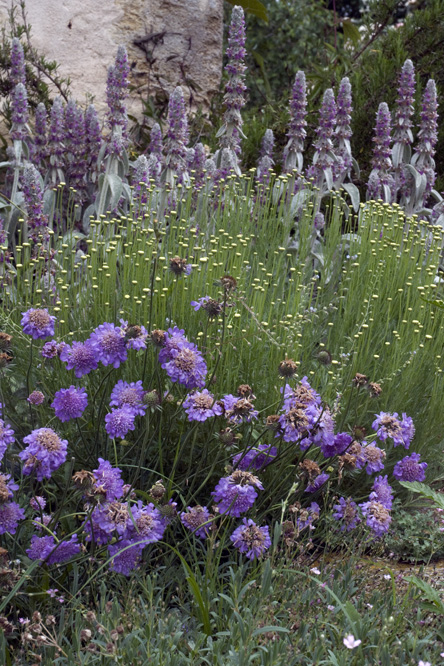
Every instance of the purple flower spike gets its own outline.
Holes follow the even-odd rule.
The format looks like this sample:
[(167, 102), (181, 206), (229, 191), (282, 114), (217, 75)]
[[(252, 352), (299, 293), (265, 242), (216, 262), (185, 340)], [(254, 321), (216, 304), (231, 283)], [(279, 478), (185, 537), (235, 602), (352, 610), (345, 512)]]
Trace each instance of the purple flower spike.
[(94, 105), (90, 105), (87, 110), (85, 116), (85, 122), (86, 142), (88, 165), (92, 170), (96, 167), (102, 141), (102, 137), (99, 119), (96, 111)]
[(155, 123), (152, 128), (150, 136), (150, 140), (149, 149), (150, 154), (155, 156), (161, 162), (163, 158), (163, 152), (162, 135), (160, 125), (157, 123)]
[(414, 111), (415, 81), (415, 73), (413, 64), (411, 60), (407, 59), (402, 68), (399, 83), (398, 95), (393, 128), (393, 141), (402, 143), (410, 146), (413, 142), (413, 138), (411, 129), (413, 126), (412, 118)]
[(187, 507), (187, 512), (182, 512), (180, 515), (180, 519), (183, 525), (201, 539), (206, 539), (209, 535), (212, 528), (212, 524), (208, 522), (214, 517), (209, 511), (207, 507), (198, 505), (193, 507)]
[(253, 506), (254, 502), (258, 495), (255, 488), (263, 490), (263, 486), (257, 477), (250, 473), (245, 471), (237, 470), (229, 476), (220, 479), (215, 489), (211, 494), (218, 505), (219, 512), (235, 517), (239, 517)]
[(94, 477), (96, 481), (95, 487), (97, 492), (99, 489), (104, 491), (107, 503), (108, 502), (119, 499), (122, 497), (124, 490), (124, 483), (121, 477), (121, 470), (118, 468), (113, 468), (110, 463), (110, 462), (98, 457), (99, 467), (93, 471)]
[(344, 77), (341, 81), (338, 92), (337, 99), (337, 110), (335, 134), (335, 153), (337, 160), (333, 169), (337, 183), (342, 183), (346, 177), (350, 175), (350, 171), (352, 166), (352, 158), (350, 140), (352, 133), (350, 124), (351, 120), (352, 107), (351, 86), (348, 77)]
[(6, 533), (15, 534), (19, 521), (25, 519), (25, 512), (16, 502), (8, 502), (6, 503), (0, 504), (0, 535)]
[(54, 335), (54, 328), (56, 317), (49, 314), (47, 309), (36, 309), (32, 308), (23, 313), (23, 317), (21, 323), (24, 333), (31, 336), (34, 339), (43, 339)]
[(394, 466), (393, 475), (397, 480), (411, 482), (416, 481), (423, 482), (425, 479), (425, 473), (428, 466), (425, 462), (420, 463), (420, 454), (412, 452), (410, 456), (405, 457)]
[(230, 538), (234, 545), (240, 552), (245, 554), (247, 558), (251, 560), (260, 558), (271, 545), (268, 526), (258, 527), (253, 520), (244, 518), (241, 525), (233, 532)]
[(420, 128), (417, 136), (418, 142), (415, 148), (412, 163), (420, 174), (425, 174), (427, 179), (427, 183), (423, 199), (423, 205), (425, 206), (435, 182), (436, 177), (434, 156), (438, 135), (437, 91), (434, 80), (430, 79), (427, 84), (423, 95), (421, 113)]
[(24, 438), (23, 442), (29, 446), (18, 454), (23, 462), (24, 460), (23, 475), (29, 475), (34, 472), (38, 481), (42, 481), (45, 478), (50, 478), (52, 473), (56, 470), (66, 461), (68, 442), (62, 439), (50, 428), (42, 428), (31, 431), (31, 434)]
[(126, 129), (128, 120), (125, 105), (125, 100), (127, 96), (129, 83), (128, 78), (130, 70), (127, 53), (125, 47), (120, 45), (117, 52), (115, 64), (108, 69), (107, 88), (106, 92), (107, 96), (108, 112), (108, 121), (111, 128), (121, 127), (124, 131)]
[(366, 520), (367, 526), (374, 532), (376, 536), (381, 536), (387, 532), (388, 532), (391, 521), (390, 511), (379, 501), (372, 500), (370, 501), (359, 505)]
[(71, 386), (67, 389), (61, 389), (55, 393), (55, 398), (51, 405), (51, 407), (55, 410), (55, 414), (63, 423), (72, 419), (81, 417), (88, 404), (87, 394), (84, 388), (76, 388), (75, 386)]
[(22, 187), (27, 213), (27, 224), (32, 236), (36, 236), (40, 232), (46, 230), (48, 223), (48, 219), (43, 211), (44, 207), (42, 181), (39, 173), (33, 164), (27, 164), (24, 168), (22, 178)]
[(307, 111), (306, 84), (305, 73), (302, 71), (298, 71), (295, 77), (290, 102), (290, 120), (287, 135), (288, 141), (284, 149), (283, 158), (283, 172), (289, 172), (296, 168), (301, 172), (303, 167), (303, 157), (304, 143), (306, 136), (306, 125), (307, 127), (306, 115)]
[(388, 484), (387, 475), (383, 477), (379, 475), (375, 480), (373, 485), (373, 489), (369, 497), (370, 501), (377, 501), (384, 505), (389, 511), (392, 507), (393, 497), (393, 492), (391, 486)]
[(202, 143), (197, 143), (194, 149), (194, 154), (193, 159), (190, 170), (194, 172), (190, 175), (192, 175), (194, 179), (194, 186), (197, 190), (202, 187), (205, 181), (205, 176), (206, 154), (205, 149)]
[(331, 189), (333, 182), (333, 167), (335, 160), (333, 156), (333, 144), (332, 140), (335, 126), (337, 110), (333, 89), (327, 89), (324, 94), (319, 113), (319, 125), (316, 130), (317, 138), (314, 143), (315, 151), (312, 165), (307, 172), (307, 177), (314, 178), (314, 185), (321, 186), (325, 179), (328, 189)]
[(124, 438), (130, 430), (135, 430), (135, 425), (134, 421), (135, 417), (135, 411), (130, 407), (126, 405), (118, 409), (113, 410), (105, 416), (105, 420), (106, 424), (105, 428), (108, 434), (112, 438)]
[(271, 177), (270, 171), (272, 170), (274, 163), (273, 157), (274, 139), (273, 131), (271, 129), (267, 129), (262, 140), (261, 151), (261, 155), (258, 163), (257, 172), (257, 181), (266, 187), (268, 185)]
[(219, 416), (223, 414), (223, 409), (221, 405), (216, 402), (214, 396), (206, 389), (200, 392), (195, 392), (189, 395), (184, 402), (183, 406), (188, 416), (188, 421), (198, 421), (202, 422), (215, 416)]
[(63, 348), (60, 354), (60, 359), (67, 364), (67, 370), (74, 370), (76, 378), (80, 378), (93, 370), (97, 369), (99, 360), (97, 349), (90, 339), (83, 343), (74, 341), (73, 341), (71, 345), (66, 344)]
[(187, 156), (187, 146), (189, 139), (188, 124), (184, 98), (182, 88), (179, 86), (174, 89), (170, 97), (168, 108), (168, 127), (165, 139), (165, 147), (166, 155), (164, 163), (164, 170), (162, 176), (163, 180), (173, 186), (175, 182), (173, 177), (176, 176), (179, 183), (188, 182), (188, 176), (186, 160)]
[(340, 530), (343, 531), (350, 531), (356, 527), (361, 521), (357, 504), (350, 498), (341, 497), (338, 504), (334, 505), (335, 512), (333, 514), (333, 518), (338, 521), (341, 521)]
[(122, 362), (126, 361), (127, 357), (127, 351), (125, 343), (125, 337), (123, 331), (112, 323), (105, 322), (97, 327), (90, 336), (90, 339), (97, 351), (99, 359), (104, 366), (112, 365), (114, 368), (118, 368)]
[(36, 109), (35, 116), (34, 141), (35, 147), (35, 158), (38, 165), (43, 167), (43, 165), (48, 153), (47, 148), (47, 114), (45, 106), (43, 103), (39, 103)]
[(25, 63), (23, 46), (18, 38), (14, 37), (11, 43), (11, 60), (10, 79), (13, 87), (20, 83), (26, 85)]
[(26, 124), (29, 118), (27, 91), (23, 83), (18, 83), (15, 88), (12, 96), (11, 105), (11, 119), (12, 123), (11, 136), (12, 140), (25, 140), (28, 135), (28, 132), (26, 128)]
[(386, 203), (391, 203), (393, 197), (394, 179), (390, 172), (392, 168), (391, 153), (390, 147), (391, 141), (391, 118), (389, 109), (386, 103), (380, 103), (376, 116), (375, 136), (373, 140), (375, 144), (373, 152), (372, 167), (367, 187), (367, 200), (372, 200), (383, 199)]
[[(65, 147), (63, 143), (64, 137), (64, 111), (62, 97), (56, 97), (54, 101), (51, 109), (49, 133), (48, 134), (48, 150), (50, 157), (50, 162), (52, 167), (55, 171), (62, 169), (64, 165)], [(61, 180), (61, 172), (55, 174), (56, 180)]]
[(147, 407), (143, 402), (143, 399), (145, 392), (142, 386), (142, 381), (128, 383), (120, 379), (113, 389), (111, 395), (110, 406), (120, 408), (124, 406), (127, 406), (132, 409), (135, 415), (144, 415)]

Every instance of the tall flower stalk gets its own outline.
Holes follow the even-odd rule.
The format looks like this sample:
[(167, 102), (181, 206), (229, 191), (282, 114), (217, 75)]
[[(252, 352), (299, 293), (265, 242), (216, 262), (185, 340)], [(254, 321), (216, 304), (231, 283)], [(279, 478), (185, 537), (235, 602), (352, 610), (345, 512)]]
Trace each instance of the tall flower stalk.
[(352, 157), (350, 139), (352, 135), (351, 124), (352, 103), (351, 86), (348, 77), (344, 77), (340, 83), (337, 98), (337, 105), (336, 126), (334, 135), (336, 162), (334, 166), (335, 185), (339, 187), (350, 174), (352, 163)]
[(314, 143), (315, 151), (311, 167), (307, 171), (307, 178), (314, 178), (314, 185), (319, 187), (322, 192), (324, 183), (329, 191), (333, 186), (333, 168), (335, 161), (335, 156), (333, 152), (333, 139), (336, 120), (337, 109), (333, 90), (330, 88), (325, 91), (321, 105), (319, 115), (319, 125), (316, 130), (317, 138)]
[(48, 137), (48, 146), (50, 169), (50, 179), (53, 185), (57, 184), (64, 181), (64, 174), (63, 170), (64, 164), (65, 146), (64, 142), (65, 136), (65, 123), (63, 103), (61, 97), (57, 97), (53, 103), (50, 116), (50, 123)]
[(367, 188), (367, 200), (374, 200), (381, 199), (388, 203), (392, 203), (393, 195), (394, 179), (391, 173), (392, 166), (390, 145), (391, 143), (391, 118), (389, 109), (387, 103), (380, 103), (376, 116), (375, 135), (373, 139), (375, 144), (373, 153), (372, 164), (372, 170), (369, 177)]
[(39, 234), (45, 231), (48, 225), (48, 219), (43, 210), (43, 194), (41, 178), (39, 172), (33, 164), (27, 164), (23, 170), (22, 183), (22, 187), (27, 214), (27, 223), (28, 229), (32, 238), (36, 239)]
[(394, 119), (392, 137), (393, 141), (392, 156), (394, 171), (394, 188), (393, 197), (395, 201), (399, 198), (403, 200), (408, 199), (411, 188), (409, 184), (409, 174), (405, 167), (410, 162), (411, 156), (411, 148), (413, 141), (412, 129), (413, 125), (412, 118), (414, 111), (415, 79), (414, 67), (412, 61), (408, 59), (403, 65), (400, 77), (399, 84), (397, 102)]
[(270, 172), (274, 165), (273, 155), (274, 143), (274, 137), (272, 129), (267, 129), (262, 139), (261, 154), (257, 168), (257, 179), (265, 188), (269, 183), (271, 175)]
[(47, 156), (47, 114), (45, 106), (43, 103), (39, 103), (36, 109), (35, 116), (34, 139), (34, 144), (35, 148), (34, 159), (37, 165), (44, 168)]
[(12, 88), (14, 88), (19, 82), (26, 86), (26, 80), (25, 63), (23, 47), (20, 41), (17, 37), (13, 37), (11, 45), (11, 55), (10, 53), (11, 60), (10, 77)]
[(161, 180), (163, 184), (167, 184), (174, 188), (176, 183), (188, 183), (189, 179), (187, 168), (187, 146), (189, 139), (188, 124), (184, 98), (182, 89), (179, 85), (172, 93), (170, 97), (168, 109), (168, 126), (165, 141), (165, 152), (166, 152)]
[(290, 120), (287, 133), (287, 137), (288, 141), (284, 149), (283, 156), (283, 171), (288, 173), (297, 168), (299, 172), (302, 172), (303, 166), (303, 157), (304, 143), (306, 136), (306, 129), (307, 124), (306, 117), (307, 110), (306, 82), (305, 73), (302, 71), (298, 71), (295, 77), (290, 102)]
[(422, 105), (420, 119), (420, 128), (417, 137), (418, 141), (412, 158), (411, 163), (421, 175), (425, 175), (427, 181), (422, 201), (422, 206), (426, 205), (435, 182), (436, 177), (434, 156), (438, 136), (437, 132), (438, 128), (437, 124), (438, 116), (437, 110), (438, 108), (436, 84), (432, 78), (427, 83), (422, 99)]

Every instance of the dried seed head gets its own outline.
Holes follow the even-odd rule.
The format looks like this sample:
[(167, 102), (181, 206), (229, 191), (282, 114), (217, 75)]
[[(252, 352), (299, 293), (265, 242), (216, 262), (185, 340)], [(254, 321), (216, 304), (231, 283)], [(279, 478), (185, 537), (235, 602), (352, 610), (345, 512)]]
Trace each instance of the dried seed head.
[(206, 311), (210, 319), (213, 319), (219, 316), (223, 309), (223, 304), (216, 300), (209, 298), (206, 302), (202, 304), (202, 309)]
[(379, 397), (382, 392), (382, 388), (379, 383), (374, 382), (370, 382), (367, 387), (370, 395), (372, 398), (375, 397)]
[(159, 405), (160, 403), (160, 397), (157, 391), (158, 390), (153, 389), (155, 390), (148, 391), (144, 394), (143, 399), (144, 404), (148, 405), (150, 407), (155, 407)]
[(237, 437), (230, 427), (225, 429), (221, 430), (218, 435), (219, 440), (228, 448), (232, 446), (237, 440)]
[(276, 431), (280, 429), (280, 421), (279, 423), (280, 416), (278, 415), (269, 415), (266, 420), (266, 426), (268, 429)]
[(326, 366), (330, 365), (332, 361), (332, 357), (329, 351), (327, 350), (322, 350), (317, 353), (317, 359), (321, 364)]
[(355, 426), (354, 426), (352, 431), (354, 439), (358, 441), (359, 442), (364, 440), (366, 436), (366, 430), (363, 426), (359, 426), (357, 425)]
[(235, 278), (229, 275), (225, 275), (220, 279), (220, 283), (224, 290), (228, 292), (230, 291), (234, 291), (235, 290), (237, 286), (237, 282)]
[(252, 388), (248, 385), (247, 384), (243, 384), (238, 387), (237, 391), (237, 395), (243, 398), (247, 398), (250, 400), (254, 400), (255, 398)]
[(0, 351), (6, 351), (10, 349), (12, 341), (12, 336), (11, 336), (4, 332), (0, 332)]
[(95, 476), (90, 472), (85, 470), (81, 470), (75, 473), (72, 478), (73, 482), (76, 487), (80, 488), (85, 491), (91, 490), (95, 482)]
[(169, 267), (172, 273), (173, 273), (177, 276), (189, 272), (188, 266), (186, 260), (177, 256), (169, 260), (170, 265)]
[(166, 492), (166, 490), (162, 482), (162, 481), (159, 480), (153, 485), (149, 491), (150, 496), (154, 499), (158, 501), (162, 499), (164, 496)]
[(158, 329), (156, 329), (151, 332), (150, 336), (152, 341), (155, 346), (161, 347), (165, 346), (165, 331)]
[(297, 372), (298, 364), (291, 359), (286, 359), (280, 362), (278, 369), (278, 372), (281, 377), (290, 378), (294, 376)]
[(12, 360), (12, 356), (5, 352), (1, 352), (3, 353), (0, 353), (0, 368), (4, 368), (8, 366), (11, 362)]
[(356, 387), (360, 387), (364, 386), (368, 383), (369, 379), (367, 376), (357, 372), (352, 382)]
[(299, 467), (303, 476), (307, 478), (309, 482), (313, 481), (321, 472), (319, 465), (316, 462), (309, 459), (306, 459), (300, 463), (299, 462)]

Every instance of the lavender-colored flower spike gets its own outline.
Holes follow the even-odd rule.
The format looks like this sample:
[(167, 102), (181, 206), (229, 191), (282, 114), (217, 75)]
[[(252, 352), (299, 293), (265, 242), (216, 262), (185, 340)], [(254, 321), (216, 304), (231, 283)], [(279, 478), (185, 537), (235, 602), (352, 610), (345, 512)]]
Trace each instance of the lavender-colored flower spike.
[(162, 135), (160, 125), (157, 123), (155, 123), (152, 128), (151, 132), (150, 137), (149, 151), (151, 155), (155, 155), (161, 162), (163, 158), (163, 152)]
[(265, 186), (267, 186), (270, 180), (270, 171), (273, 167), (274, 163), (273, 157), (274, 139), (273, 131), (271, 129), (267, 129), (262, 139), (261, 156), (258, 162), (257, 173), (257, 180)]
[(205, 172), (206, 154), (205, 149), (202, 143), (197, 143), (194, 149), (194, 154), (192, 163), (191, 168), (194, 172), (192, 175), (194, 179), (194, 184), (195, 188), (199, 188), (203, 186), (205, 178)]
[(244, 81), (246, 68), (244, 60), (246, 54), (245, 43), (245, 22), (243, 9), (236, 5), (232, 11), (231, 23), (229, 29), (227, 54), (228, 62), (225, 68), (229, 78), (226, 84), (224, 97), (225, 109), (223, 120), (223, 125), (219, 131), (220, 143), (220, 149), (219, 154), (221, 159), (223, 149), (229, 150), (235, 156), (235, 171), (240, 173), (238, 156), (240, 152), (240, 141), (243, 136), (242, 128), (243, 122), (241, 114), (241, 110), (245, 103), (244, 95), (246, 88)]
[(284, 172), (289, 172), (296, 168), (301, 172), (303, 167), (303, 159), (304, 141), (306, 137), (306, 110), (307, 106), (305, 73), (302, 71), (298, 71), (295, 77), (290, 102), (290, 120), (287, 135), (288, 141), (284, 149), (283, 158), (283, 168)]
[(394, 184), (394, 179), (390, 172), (392, 167), (390, 146), (391, 140), (391, 118), (389, 109), (387, 103), (380, 103), (376, 116), (375, 135), (373, 139), (375, 144), (372, 161), (372, 170), (370, 174), (367, 189), (367, 200), (381, 199), (390, 204), (392, 200), (392, 191)]
[(417, 136), (418, 140), (411, 163), (417, 170), (421, 174), (426, 175), (427, 183), (423, 199), (423, 205), (426, 205), (428, 199), (436, 179), (434, 155), (438, 136), (437, 133), (438, 106), (436, 85), (433, 79), (430, 79), (427, 84), (423, 95), (421, 112), (420, 129)]
[(339, 180), (341, 184), (348, 175), (349, 177), (352, 164), (352, 158), (350, 140), (352, 133), (350, 124), (351, 122), (352, 104), (351, 85), (348, 77), (344, 77), (340, 83), (337, 98), (337, 110), (335, 136), (335, 154), (337, 158), (337, 162), (334, 166), (335, 180)]
[(25, 87), (22, 83), (18, 83), (15, 87), (11, 102), (11, 118), (12, 122), (11, 137), (14, 140), (25, 140), (28, 135), (26, 124), (29, 118), (27, 92)]
[(24, 168), (22, 178), (22, 187), (27, 213), (27, 221), (28, 227), (31, 231), (31, 236), (36, 236), (39, 231), (43, 231), (48, 226), (48, 218), (43, 212), (43, 193), (40, 174), (33, 164), (27, 164)]
[(38, 165), (43, 164), (47, 156), (47, 114), (45, 106), (43, 103), (39, 103), (36, 109), (35, 116), (34, 141), (35, 147), (35, 160)]
[(127, 115), (125, 105), (125, 99), (128, 93), (128, 78), (130, 70), (127, 53), (124, 45), (119, 45), (114, 65), (109, 67), (108, 71), (107, 88), (107, 100), (109, 111), (108, 116), (110, 127), (120, 126), (125, 130), (127, 126)]
[(68, 107), (66, 117), (67, 124), (66, 139), (66, 143), (70, 153), (68, 170), (69, 180), (69, 184), (75, 191), (74, 197), (77, 203), (82, 204), (86, 196), (85, 192), (86, 188), (86, 174), (88, 169), (87, 158), (86, 133), (86, 126), (84, 114), (81, 108), (74, 103), (70, 109), (69, 124), (68, 123)]
[(11, 82), (13, 89), (19, 83), (26, 84), (25, 64), (23, 47), (19, 39), (15, 37), (12, 39), (11, 48), (11, 63), (10, 76)]
[(317, 138), (314, 144), (316, 150), (313, 159), (313, 164), (307, 172), (307, 177), (314, 178), (316, 186), (321, 187), (324, 178), (328, 189), (331, 189), (333, 184), (333, 173), (332, 168), (334, 163), (332, 139), (336, 122), (336, 116), (337, 112), (334, 94), (332, 89), (327, 89), (324, 94), (319, 114), (319, 125), (316, 130)]
[(159, 175), (159, 164), (156, 157), (151, 154), (148, 159), (145, 155), (140, 155), (134, 163), (134, 174), (132, 180), (132, 185), (134, 189), (134, 198), (139, 205), (143, 205), (147, 203), (148, 199), (148, 189), (150, 185), (150, 178), (153, 178), (157, 183)]
[(185, 105), (182, 88), (178, 85), (170, 96), (168, 111), (168, 127), (165, 144), (166, 155), (162, 180), (172, 186), (174, 185), (174, 177), (176, 174), (178, 183), (188, 182), (188, 173), (186, 169), (187, 146), (189, 138), (188, 129), (188, 124)]
[(54, 101), (51, 111), (49, 132), (48, 137), (48, 147), (50, 159), (50, 164), (52, 168), (52, 179), (53, 183), (59, 182), (63, 180), (63, 174), (62, 169), (64, 165), (64, 161), (65, 147), (63, 142), (64, 138), (64, 112), (63, 103), (61, 97), (57, 97)]
[(392, 136), (393, 140), (392, 157), (394, 169), (395, 185), (394, 198), (399, 193), (401, 197), (407, 197), (410, 193), (408, 173), (406, 172), (405, 165), (409, 163), (411, 155), (411, 146), (413, 142), (412, 125), (412, 116), (414, 112), (415, 78), (414, 67), (412, 61), (408, 59), (404, 63), (400, 76), (396, 109), (394, 119)]
[(96, 166), (99, 153), (102, 141), (102, 137), (99, 119), (95, 107), (91, 104), (88, 108), (85, 114), (86, 143), (88, 155), (88, 162), (90, 169), (94, 169)]

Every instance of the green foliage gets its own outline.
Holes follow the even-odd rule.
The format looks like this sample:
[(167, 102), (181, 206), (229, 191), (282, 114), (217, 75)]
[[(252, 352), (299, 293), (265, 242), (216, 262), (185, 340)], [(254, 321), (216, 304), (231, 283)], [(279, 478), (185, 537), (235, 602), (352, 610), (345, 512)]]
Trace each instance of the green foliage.
[(419, 509), (412, 508), (404, 511), (399, 505), (394, 508), (390, 531), (385, 538), (385, 545), (388, 552), (393, 553), (396, 558), (410, 562), (427, 562), (444, 557), (444, 545), (443, 536), (440, 530), (441, 523), (438, 514), (430, 506)]
[(237, 5), (242, 7), (245, 11), (250, 13), (268, 23), (268, 17), (266, 9), (263, 3), (258, 0), (226, 0), (233, 6)]

